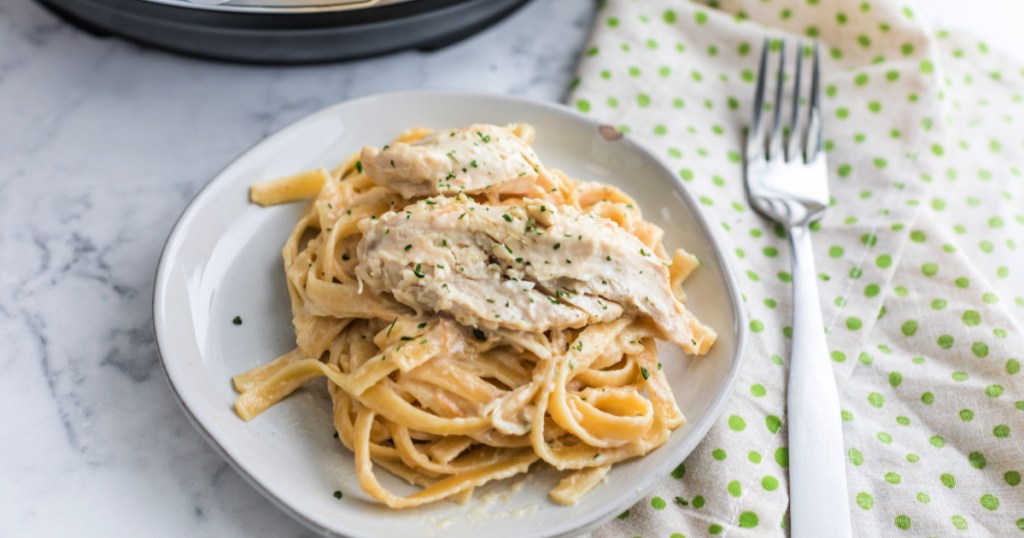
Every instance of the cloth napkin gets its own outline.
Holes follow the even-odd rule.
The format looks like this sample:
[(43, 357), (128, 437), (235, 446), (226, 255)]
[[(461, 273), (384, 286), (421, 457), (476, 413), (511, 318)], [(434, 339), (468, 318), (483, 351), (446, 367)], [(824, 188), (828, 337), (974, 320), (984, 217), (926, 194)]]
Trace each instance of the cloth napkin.
[(826, 146), (833, 203), (813, 232), (823, 311), (836, 381), (840, 391), (852, 520), (856, 536), (1024, 536), (1024, 373), (1020, 373), (1024, 352), (1024, 177), (1024, 72), (971, 36), (932, 31), (915, 14), (913, 6), (884, 0), (722, 0), (705, 5), (679, 0), (609, 0), (602, 4), (569, 101), (579, 111), (618, 127), (653, 150), (679, 174), (715, 227), (743, 288), (752, 337), (736, 389), (723, 416), (696, 450), (644, 500), (593, 534), (597, 536), (673, 537), (783, 535), (787, 526), (786, 371), (791, 342), (790, 269), (784, 231), (755, 214), (743, 196), (740, 136), (750, 117), (758, 55), (764, 37), (787, 37), (791, 47), (800, 36), (817, 38), (822, 45)]

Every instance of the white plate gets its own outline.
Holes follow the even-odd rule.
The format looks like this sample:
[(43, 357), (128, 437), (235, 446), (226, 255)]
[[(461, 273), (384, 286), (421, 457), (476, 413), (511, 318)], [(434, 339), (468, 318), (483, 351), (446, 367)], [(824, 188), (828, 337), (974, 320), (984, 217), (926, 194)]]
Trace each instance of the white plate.
[[(355, 537), (384, 536), (504, 537), (577, 535), (621, 513), (667, 475), (691, 452), (721, 412), (737, 374), (746, 336), (746, 322), (737, 286), (697, 205), (673, 173), (627, 137), (610, 141), (600, 135), (597, 124), (559, 105), (493, 95), (440, 92), (410, 92), (373, 96), (336, 105), (313, 114), (261, 142), (222, 171), (191, 203), (170, 235), (160, 261), (154, 292), (154, 320), (158, 345), (171, 386), (194, 423), (248, 481), (293, 516), (322, 533)], [(279, 250), (304, 204), (299, 203), (265, 209), (248, 203), (247, 189), (255, 181), (318, 166), (331, 167), (366, 144), (383, 145), (399, 132), (412, 126), (455, 127), (477, 122), (528, 122), (537, 128), (535, 148), (543, 162), (578, 177), (617, 185), (636, 198), (646, 218), (665, 228), (667, 248), (685, 247), (704, 262), (687, 283), (688, 307), (720, 334), (709, 356), (691, 360), (670, 346), (662, 346), (664, 366), (688, 423), (673, 433), (667, 444), (644, 457), (614, 466), (606, 481), (573, 507), (557, 506), (546, 497), (558, 475), (538, 462), (522, 484), (510, 487), (520, 479), (489, 484), (463, 507), (447, 501), (412, 510), (394, 511), (373, 501), (361, 491), (354, 473), (352, 455), (334, 438), (326, 391), (318, 386), (303, 389), (247, 424), (234, 415), (231, 377), (295, 347)], [(384, 485), (403, 492), (409, 488), (382, 471)], [(244, 321), (239, 327), (231, 323), (236, 314)], [(334, 490), (344, 491), (343, 500), (334, 499)]]

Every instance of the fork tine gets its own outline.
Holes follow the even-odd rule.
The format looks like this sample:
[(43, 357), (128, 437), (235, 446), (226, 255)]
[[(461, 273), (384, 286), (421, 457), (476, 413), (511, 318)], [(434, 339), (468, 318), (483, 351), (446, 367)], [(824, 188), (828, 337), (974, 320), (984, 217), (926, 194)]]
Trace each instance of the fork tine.
[(812, 68), (810, 96), (810, 105), (808, 109), (807, 126), (806, 133), (804, 137), (803, 148), (805, 162), (809, 163), (813, 161), (821, 154), (822, 148), (823, 129), (820, 105), (821, 98), (820, 83), (820, 44), (815, 40), (814, 45)]
[(801, 132), (798, 128), (800, 106), (801, 84), (801, 70), (802, 70), (804, 46), (802, 42), (798, 41), (796, 46), (795, 63), (796, 64), (794, 77), (790, 115), (790, 119), (788, 127), (788, 134), (784, 141), (785, 154), (784, 156), (786, 161), (794, 160), (797, 156), (798, 151), (802, 153), (802, 142), (803, 137)]
[(763, 115), (764, 97), (766, 85), (767, 62), (770, 44), (770, 40), (765, 37), (762, 48), (752, 113), (752, 122), (747, 137), (746, 151), (748, 160), (761, 157), (764, 152), (765, 142), (765, 125), (763, 121)]
[(777, 70), (775, 93), (775, 97), (772, 107), (772, 126), (767, 143), (768, 159), (770, 160), (776, 158), (782, 149), (781, 122), (781, 116), (782, 102), (785, 68), (785, 41), (780, 39), (780, 49), (779, 64)]

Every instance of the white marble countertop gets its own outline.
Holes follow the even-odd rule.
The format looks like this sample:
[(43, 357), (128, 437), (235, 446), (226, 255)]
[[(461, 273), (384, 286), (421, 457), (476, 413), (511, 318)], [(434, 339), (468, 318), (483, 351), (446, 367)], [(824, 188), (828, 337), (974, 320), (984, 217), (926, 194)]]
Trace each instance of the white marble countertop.
[(469, 89), (559, 100), (567, 89), (590, 24), (593, 0), (536, 0), (496, 26), (461, 43), (433, 53), (411, 52), (350, 63), (292, 68), (238, 66), (179, 57), (114, 39), (96, 39), (64, 24), (32, 2), (0, 2), (0, 359), (3, 363), (0, 388), (6, 404), (0, 407), (0, 536), (306, 536), (312, 534), (253, 490), (199, 435), (176, 404), (158, 361), (151, 325), (151, 293), (158, 256), (171, 227), (190, 199), (217, 171), (263, 137), (316, 110), (346, 99), (383, 91), (424, 87)]

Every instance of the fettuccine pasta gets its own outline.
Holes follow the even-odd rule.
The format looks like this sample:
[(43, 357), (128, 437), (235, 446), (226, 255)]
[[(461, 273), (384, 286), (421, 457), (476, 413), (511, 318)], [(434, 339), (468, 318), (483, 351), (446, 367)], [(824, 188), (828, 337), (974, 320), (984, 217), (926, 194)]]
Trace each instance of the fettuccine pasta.
[[(311, 380), (326, 378), (338, 438), (353, 454), (361, 488), (391, 508), (408, 508), (444, 499), (466, 501), (478, 485), (522, 474), (539, 461), (568, 473), (550, 492), (553, 502), (572, 505), (601, 482), (614, 463), (644, 455), (661, 446), (684, 421), (658, 357), (655, 339), (667, 339), (692, 354), (706, 354), (716, 335), (685, 309), (682, 282), (700, 263), (682, 249), (668, 256), (659, 228), (643, 219), (635, 201), (616, 187), (580, 181), (544, 167), (529, 147), (534, 131), (526, 125), (476, 126), (447, 131), (410, 130), (382, 149), (366, 148), (329, 173), (320, 168), (253, 186), (252, 200), (266, 205), (318, 194), (296, 223), (282, 251), (297, 348), (267, 364), (234, 377), (237, 415), (249, 421)], [(420, 488), (406, 497), (387, 490), (378, 480), (380, 468)]]

